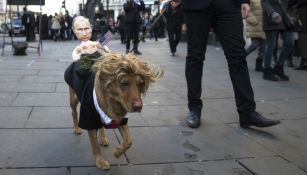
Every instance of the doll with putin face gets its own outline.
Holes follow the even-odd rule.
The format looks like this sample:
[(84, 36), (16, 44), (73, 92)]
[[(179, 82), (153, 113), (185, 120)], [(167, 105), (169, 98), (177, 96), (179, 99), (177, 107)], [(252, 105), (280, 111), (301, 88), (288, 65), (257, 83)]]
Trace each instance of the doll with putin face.
[(73, 60), (75, 61), (79, 60), (81, 55), (84, 54), (92, 54), (96, 52), (98, 52), (102, 55), (103, 55), (110, 52), (109, 48), (106, 46), (102, 46), (99, 42), (90, 40), (92, 36), (92, 26), (89, 21), (89, 19), (83, 16), (78, 16), (73, 19), (72, 27), (73, 31), (77, 37), (81, 42), (81, 44), (76, 47), (73, 51), (72, 56)]

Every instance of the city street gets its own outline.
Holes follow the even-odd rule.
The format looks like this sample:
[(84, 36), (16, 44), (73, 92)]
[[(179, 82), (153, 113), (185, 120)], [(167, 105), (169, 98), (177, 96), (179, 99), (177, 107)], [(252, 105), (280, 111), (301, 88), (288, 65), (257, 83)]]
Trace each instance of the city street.
[[(256, 52), (247, 58), (258, 112), (269, 118), (281, 120), (282, 124), (268, 128), (257, 128), (243, 129), (239, 127), (239, 118), (236, 110), (234, 96), (226, 62), (222, 49), (218, 46), (208, 45), (203, 78), (203, 96), (204, 108), (201, 119), (202, 123), (201, 127), (197, 129), (192, 129), (186, 126), (185, 119), (187, 112), (187, 93), (185, 75), (185, 69), (186, 43), (179, 43), (177, 55), (172, 57), (169, 50), (168, 42), (164, 38), (157, 41), (147, 39), (145, 43), (140, 44), (139, 49), (143, 54), (141, 58), (151, 63), (160, 65), (165, 70), (165, 76), (151, 87), (148, 94), (144, 98), (144, 105), (142, 113), (132, 113), (128, 115), (131, 134), (133, 144), (129, 150), (118, 159), (113, 156), (113, 151), (122, 139), (118, 130), (107, 130), (107, 135), (110, 140), (110, 146), (101, 148), (104, 158), (110, 162), (111, 168), (108, 172), (96, 168), (87, 133), (84, 129), (82, 136), (73, 134), (71, 110), (69, 104), (68, 87), (64, 81), (64, 70), (72, 61), (71, 54), (74, 47), (78, 45), (80, 41), (67, 41), (63, 42), (43, 41), (43, 49), (39, 57), (36, 50), (28, 47), (26, 56), (13, 56), (11, 46), (6, 45), (4, 55), (0, 57), (0, 175), (95, 175), (99, 174), (114, 175), (245, 175), (249, 174), (266, 175), (307, 175), (307, 71), (301, 71), (285, 66), (285, 71), (290, 77), (290, 82), (270, 82), (262, 79), (262, 73), (254, 72)], [(125, 45), (120, 44), (120, 40), (112, 40), (109, 44), (110, 49), (115, 52), (125, 52)], [(294, 61), (295, 65), (299, 60), (295, 57)], [(38, 43), (29, 43), (36, 46)]]

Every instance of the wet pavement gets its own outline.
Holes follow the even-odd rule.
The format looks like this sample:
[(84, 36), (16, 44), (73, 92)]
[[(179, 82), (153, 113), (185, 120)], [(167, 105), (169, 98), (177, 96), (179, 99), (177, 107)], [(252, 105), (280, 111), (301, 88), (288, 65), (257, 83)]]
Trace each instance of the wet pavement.
[[(64, 69), (72, 62), (71, 55), (72, 49), (78, 45), (78, 41), (57, 42), (49, 41), (43, 41), (43, 50), (39, 56), (34, 48), (28, 48), (26, 56), (13, 56), (10, 45), (5, 48), (4, 57), (0, 56), (0, 175), (92, 175), (96, 174), (119, 175), (178, 175), (244, 175), (249, 174), (272, 175), (302, 175), (307, 173), (307, 71), (298, 71), (291, 68), (284, 68), (290, 77), (290, 82), (272, 82), (263, 80), (261, 73), (254, 71), (255, 55), (251, 55), (247, 58), (258, 111), (269, 118), (278, 119), (282, 121), (281, 125), (263, 129), (256, 128), (244, 129), (239, 127), (233, 92), (228, 72), (227, 65), (222, 49), (217, 46), (208, 46), (203, 79), (203, 93), (204, 109), (202, 115), (202, 126), (197, 129), (190, 129), (185, 124), (185, 117), (188, 111), (187, 107), (186, 86), (184, 70), (185, 65), (186, 43), (179, 43), (177, 56), (172, 57), (166, 40), (162, 38), (158, 41), (148, 40), (140, 45), (139, 49), (143, 54), (141, 58), (151, 63), (160, 65), (165, 71), (165, 77), (152, 86), (144, 99), (144, 107), (142, 113), (133, 113), (128, 115), (133, 145), (123, 156), (117, 159), (112, 154), (113, 150), (121, 140), (118, 130), (106, 130), (111, 144), (107, 147), (101, 147), (103, 156), (111, 163), (111, 170), (105, 171), (96, 168), (86, 132), (79, 136), (73, 134), (71, 112), (68, 99), (68, 88), (63, 78)], [(109, 45), (112, 51), (125, 52), (125, 46), (121, 44), (119, 40), (113, 40)], [(35, 46), (38, 43), (29, 43)], [(299, 59), (295, 58), (295, 64)]]

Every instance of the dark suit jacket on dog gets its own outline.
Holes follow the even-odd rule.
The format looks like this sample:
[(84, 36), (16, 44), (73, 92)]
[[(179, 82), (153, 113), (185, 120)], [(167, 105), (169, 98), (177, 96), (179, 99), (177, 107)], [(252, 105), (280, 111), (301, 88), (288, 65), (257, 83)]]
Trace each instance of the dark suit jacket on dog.
[(66, 83), (73, 89), (76, 94), (81, 105), (80, 110), (79, 127), (83, 129), (89, 130), (101, 128), (104, 126), (107, 129), (114, 128), (118, 128), (119, 125), (123, 125), (127, 123), (127, 118), (123, 118), (123, 119), (119, 124), (114, 121), (107, 125), (102, 122), (100, 115), (97, 111), (94, 105), (93, 93), (95, 76), (93, 72), (89, 70), (83, 70), (80, 66), (80, 61), (77, 61), (70, 64), (66, 70), (64, 76)]

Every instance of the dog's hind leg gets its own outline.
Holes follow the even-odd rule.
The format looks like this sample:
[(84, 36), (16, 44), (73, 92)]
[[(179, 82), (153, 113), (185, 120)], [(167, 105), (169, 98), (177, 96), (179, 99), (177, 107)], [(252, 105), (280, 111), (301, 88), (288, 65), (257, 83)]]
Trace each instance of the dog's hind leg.
[(91, 144), (92, 150), (92, 152), (95, 158), (96, 164), (97, 167), (101, 169), (105, 169), (104, 170), (110, 169), (110, 166), (108, 162), (102, 158), (101, 152), (100, 150), (100, 146), (98, 142), (97, 134), (97, 130), (93, 129), (95, 130), (88, 130), (89, 139)]
[(70, 101), (70, 105), (72, 110), (73, 123), (74, 133), (78, 135), (81, 134), (82, 134), (82, 131), (80, 127), (79, 129), (78, 122), (78, 114), (77, 109), (78, 103), (78, 99), (72, 88), (69, 88)]
[(123, 139), (123, 143), (117, 146), (114, 152), (113, 152), (115, 157), (117, 158), (122, 155), (125, 151), (131, 147), (132, 143), (129, 129), (127, 123), (126, 125), (122, 125), (118, 128), (121, 135)]
[(108, 146), (109, 145), (109, 141), (105, 134), (104, 129), (105, 128), (101, 128), (99, 129), (98, 130), (98, 141), (100, 145), (104, 146)]

